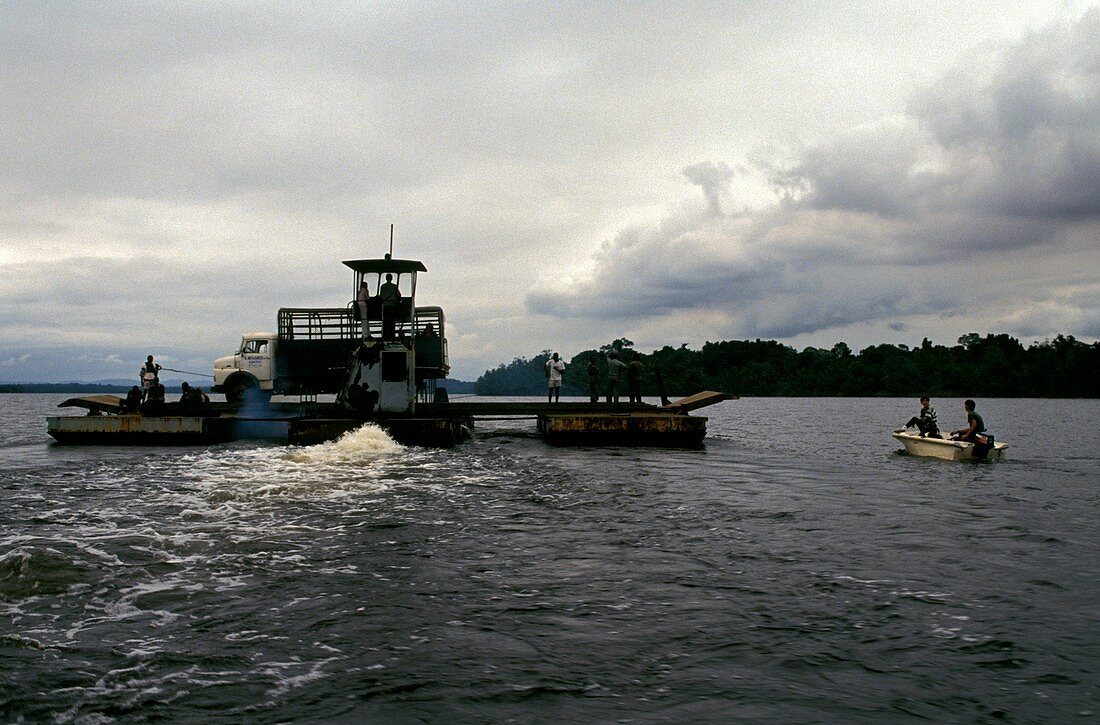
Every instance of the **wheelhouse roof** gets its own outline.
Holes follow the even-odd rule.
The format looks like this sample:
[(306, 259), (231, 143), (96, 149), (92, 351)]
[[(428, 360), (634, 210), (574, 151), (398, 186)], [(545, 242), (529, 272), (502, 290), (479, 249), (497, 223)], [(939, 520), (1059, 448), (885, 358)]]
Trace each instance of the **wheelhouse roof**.
[(342, 263), (358, 273), (400, 273), (423, 272), (427, 271), (422, 262), (416, 260), (388, 259), (381, 259), (347, 260)]

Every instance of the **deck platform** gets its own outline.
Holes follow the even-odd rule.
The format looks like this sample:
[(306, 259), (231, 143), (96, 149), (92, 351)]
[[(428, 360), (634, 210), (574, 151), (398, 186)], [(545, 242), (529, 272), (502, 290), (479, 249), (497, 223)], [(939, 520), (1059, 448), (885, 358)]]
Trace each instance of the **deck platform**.
[[(487, 401), (419, 404), (415, 416), (380, 416), (370, 419), (401, 444), (450, 447), (470, 438), (477, 420), (531, 419), (544, 439), (554, 445), (613, 445), (700, 446), (706, 434), (707, 417), (689, 416), (687, 411), (736, 397), (707, 391), (660, 407), (647, 404), (508, 402)], [(98, 445), (203, 445), (243, 439), (271, 439), (306, 445), (332, 440), (363, 425), (368, 419), (347, 415), (331, 403), (275, 403), (259, 411), (226, 404), (211, 404), (198, 410), (186, 410), (170, 402), (155, 414), (121, 414), (121, 400), (113, 396), (102, 395), (68, 399), (58, 407), (82, 407), (89, 415), (48, 417), (47, 431), (58, 443)]]

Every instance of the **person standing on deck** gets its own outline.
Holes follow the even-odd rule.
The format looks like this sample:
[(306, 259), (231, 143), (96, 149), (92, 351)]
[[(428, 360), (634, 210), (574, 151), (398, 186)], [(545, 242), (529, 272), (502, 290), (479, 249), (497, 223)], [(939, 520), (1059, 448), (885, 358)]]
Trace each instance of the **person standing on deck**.
[(387, 273), (385, 282), (380, 286), (378, 295), (383, 303), (390, 303), (398, 301), (401, 297), (401, 293), (397, 284), (393, 282), (393, 274)]
[(634, 403), (642, 403), (641, 399), (640, 390), (643, 367), (637, 352), (635, 352), (631, 361), (626, 367), (626, 372), (629, 402)]
[(357, 292), (356, 299), (356, 304), (361, 325), (361, 337), (365, 340), (369, 335), (369, 324), (368, 305), (370, 297), (369, 290), (369, 286), (367, 281), (364, 277)]
[(393, 275), (387, 272), (386, 280), (379, 288), (378, 297), (381, 301), (383, 328), (383, 338), (392, 339), (394, 335), (397, 314), (396, 305), (401, 299), (401, 293), (397, 284), (393, 282)]
[(626, 366), (618, 357), (617, 352), (610, 352), (607, 357), (608, 363), (608, 384), (607, 403), (619, 403), (618, 381)]
[(599, 372), (595, 360), (595, 356), (591, 356), (588, 360), (586, 368), (590, 395), (590, 403), (597, 404), (599, 397)]
[(558, 353), (554, 352), (546, 364), (548, 383), (548, 403), (560, 402), (560, 392), (562, 380), (562, 374), (565, 368), (565, 363), (560, 359)]
[(142, 366), (139, 373), (139, 377), (142, 385), (142, 403), (146, 400), (153, 385), (159, 378), (159, 371), (162, 369), (160, 365), (155, 363), (152, 355), (148, 355), (146, 361)]

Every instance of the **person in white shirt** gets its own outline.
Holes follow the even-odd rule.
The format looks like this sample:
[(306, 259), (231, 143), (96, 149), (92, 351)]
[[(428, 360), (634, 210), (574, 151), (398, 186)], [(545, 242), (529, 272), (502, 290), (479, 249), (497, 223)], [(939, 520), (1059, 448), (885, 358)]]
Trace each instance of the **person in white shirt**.
[(369, 335), (368, 303), (370, 298), (368, 280), (362, 279), (356, 298), (356, 303), (359, 313), (359, 318), (361, 322), (361, 336), (365, 340)]
[(548, 402), (560, 402), (560, 391), (562, 380), (562, 374), (565, 368), (565, 362), (559, 358), (559, 353), (554, 352), (546, 364), (548, 383)]

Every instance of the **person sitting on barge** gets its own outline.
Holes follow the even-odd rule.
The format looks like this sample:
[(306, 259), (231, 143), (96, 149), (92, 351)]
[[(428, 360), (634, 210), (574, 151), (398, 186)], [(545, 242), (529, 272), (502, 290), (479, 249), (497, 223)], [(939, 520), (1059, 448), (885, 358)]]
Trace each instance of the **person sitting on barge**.
[(146, 398), (140, 409), (143, 414), (158, 414), (162, 413), (165, 405), (165, 387), (157, 377), (148, 390)]
[(140, 386), (134, 385), (128, 392), (123, 404), (123, 413), (137, 413), (141, 404), (143, 395)]

